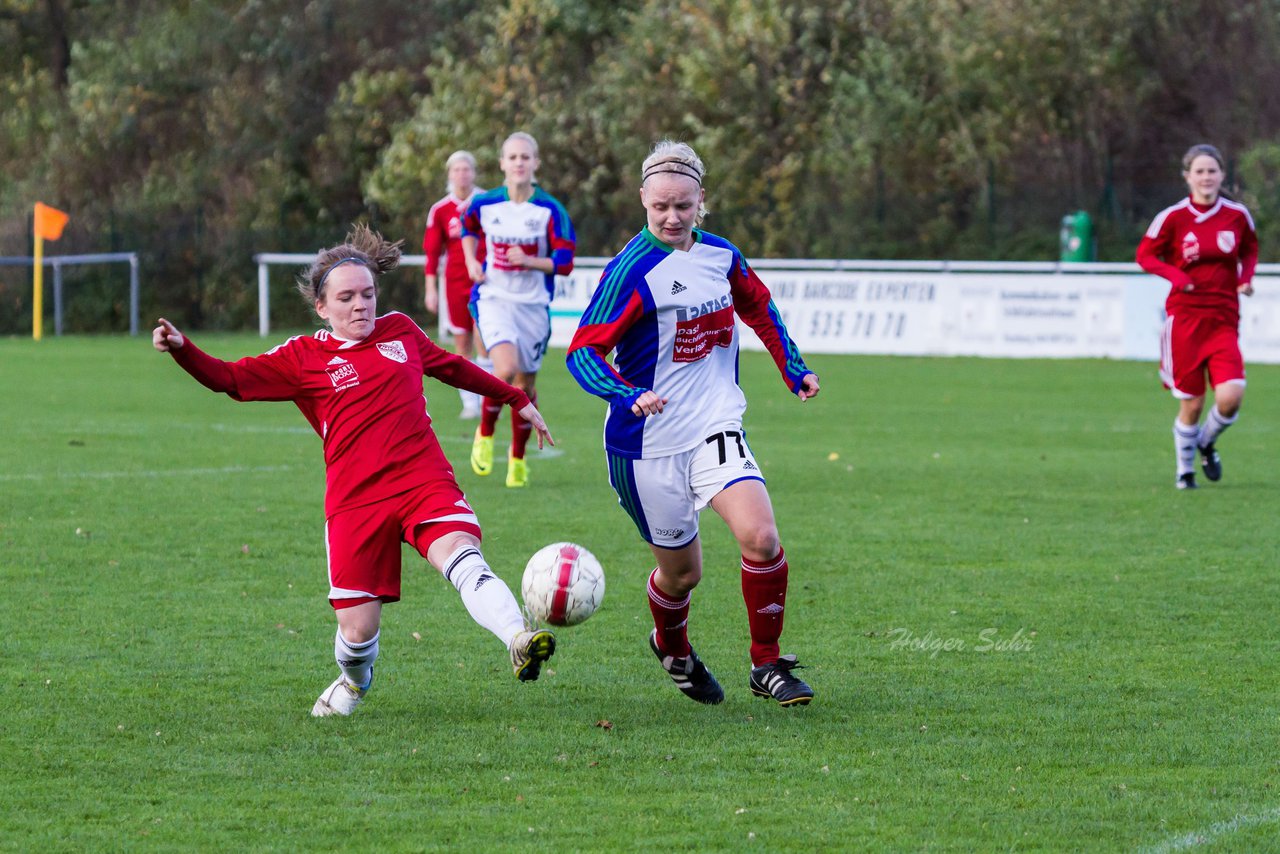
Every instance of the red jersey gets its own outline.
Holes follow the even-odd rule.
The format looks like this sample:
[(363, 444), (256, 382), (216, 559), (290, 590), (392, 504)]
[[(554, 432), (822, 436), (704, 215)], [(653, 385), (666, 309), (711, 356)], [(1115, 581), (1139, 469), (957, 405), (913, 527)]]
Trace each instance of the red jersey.
[(326, 518), (342, 510), (373, 503), (434, 480), (453, 479), (453, 472), (432, 430), (421, 379), (429, 375), (447, 384), (497, 398), (518, 411), (530, 402), (524, 392), (501, 381), (466, 360), (439, 348), (408, 316), (394, 311), (376, 319), (372, 334), (358, 342), (342, 341), (327, 330), (292, 338), (264, 354), (229, 363), (203, 353), (188, 339), (183, 347), (169, 351), (179, 364), (205, 386), (241, 401), (260, 400), (293, 401), (322, 439), (326, 466)]
[[(462, 228), (461, 219), (477, 191), (466, 199), (460, 199), (451, 193), (434, 204), (428, 212), (422, 247), (426, 256), (425, 273), (432, 276), (438, 273), (441, 254), (446, 257), (445, 282), (447, 287), (465, 286), (469, 290), (472, 284), (461, 245)], [(484, 257), (483, 243), (477, 245), (477, 259), (483, 261)]]
[[(1167, 314), (1194, 312), (1214, 313), (1237, 326), (1239, 321), (1238, 284), (1252, 281), (1258, 258), (1257, 231), (1245, 205), (1220, 197), (1211, 207), (1198, 206), (1188, 198), (1166, 209), (1156, 216), (1138, 247), (1136, 260), (1144, 270), (1167, 279), (1173, 284), (1166, 303)], [(1185, 290), (1188, 284), (1195, 286), (1189, 291)]]

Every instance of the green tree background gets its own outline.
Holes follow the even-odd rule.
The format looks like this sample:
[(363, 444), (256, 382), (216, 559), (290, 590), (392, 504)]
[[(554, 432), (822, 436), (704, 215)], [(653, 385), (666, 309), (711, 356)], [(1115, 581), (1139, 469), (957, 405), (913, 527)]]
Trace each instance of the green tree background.
[[(1230, 187), (1256, 214), (1264, 261), (1280, 252), (1280, 108), (1269, 81), (1280, 79), (1280, 0), (1113, 0), (823, 0), (803, 4), (778, 0), (385, 0), (376, 4), (291, 0), (177, 2), (88, 0), (0, 0), (0, 255), (30, 254), (31, 206), (37, 199), (71, 212), (72, 222), (56, 253), (137, 250), (142, 256), (146, 315), (162, 309), (192, 327), (231, 328), (253, 325), (256, 309), (254, 252), (311, 251), (340, 240), (350, 222), (364, 219), (418, 252), (425, 210), (443, 191), (443, 160), (457, 147), (477, 153), (484, 187), (498, 183), (497, 146), (510, 130), (527, 129), (541, 142), (543, 185), (566, 203), (578, 231), (580, 254), (611, 255), (639, 227), (638, 164), (656, 138), (675, 137), (694, 144), (708, 165), (709, 228), (738, 242), (750, 257), (1053, 259), (1061, 216), (1079, 208), (1095, 215), (1102, 260), (1128, 260), (1150, 217), (1183, 194), (1178, 158), (1191, 143), (1210, 140), (1228, 153)], [(128, 326), (121, 271), (87, 267), (71, 274), (70, 330), (109, 331)], [(30, 271), (0, 267), (0, 333), (29, 330)], [(282, 271), (274, 282), (273, 322), (298, 325), (310, 321)], [(409, 270), (385, 284), (385, 302), (416, 311), (421, 271)]]

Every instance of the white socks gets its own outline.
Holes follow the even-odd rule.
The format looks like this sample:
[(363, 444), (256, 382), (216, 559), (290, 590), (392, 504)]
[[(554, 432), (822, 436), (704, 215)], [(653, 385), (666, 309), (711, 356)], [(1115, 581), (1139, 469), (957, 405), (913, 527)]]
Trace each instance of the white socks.
[(361, 644), (352, 644), (346, 641), (339, 627), (335, 640), (335, 657), (341, 670), (353, 684), (362, 689), (368, 688), (372, 678), (372, 668), (379, 652), (379, 643), (380, 632), (371, 639)]
[(1214, 443), (1224, 430), (1237, 420), (1238, 414), (1229, 419), (1223, 416), (1215, 403), (1199, 430), (1197, 441), (1198, 446), (1202, 448)]
[(1180, 477), (1185, 474), (1194, 472), (1195, 458), (1200, 430), (1199, 425), (1185, 425), (1176, 417), (1173, 426), (1173, 432), (1177, 465), (1177, 475)]
[(468, 611), (476, 623), (492, 632), (508, 647), (517, 633), (525, 630), (524, 618), (516, 599), (506, 584), (493, 573), (479, 550), (470, 545), (460, 547), (446, 560), (442, 572), (458, 591)]

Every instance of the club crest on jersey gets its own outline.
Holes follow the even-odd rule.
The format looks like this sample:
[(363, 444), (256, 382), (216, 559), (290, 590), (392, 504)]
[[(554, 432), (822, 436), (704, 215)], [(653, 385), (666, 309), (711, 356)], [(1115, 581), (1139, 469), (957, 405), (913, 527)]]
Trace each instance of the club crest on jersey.
[(408, 358), (406, 350), (402, 342), (398, 340), (389, 342), (380, 342), (376, 345), (379, 352), (385, 357), (393, 361), (400, 363), (406, 363)]
[(359, 384), (358, 372), (353, 364), (346, 360), (336, 356), (326, 365), (326, 371), (333, 385), (336, 392)]
[(1224, 253), (1228, 253), (1232, 252), (1236, 245), (1236, 234), (1232, 231), (1219, 231), (1217, 234), (1217, 247)]

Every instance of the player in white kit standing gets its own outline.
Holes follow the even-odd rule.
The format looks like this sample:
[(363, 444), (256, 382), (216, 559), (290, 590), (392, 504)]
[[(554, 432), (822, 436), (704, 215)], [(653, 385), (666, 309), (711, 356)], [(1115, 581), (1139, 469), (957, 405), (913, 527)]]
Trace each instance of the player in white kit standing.
[(466, 359), (437, 347), (410, 318), (398, 312), (376, 316), (377, 276), (397, 267), (401, 249), (360, 225), (339, 245), (322, 251), (299, 281), (299, 290), (330, 328), (293, 338), (261, 355), (229, 363), (206, 354), (163, 317), (153, 332), (153, 342), (203, 385), (238, 400), (293, 401), (322, 440), (326, 467), (325, 534), (330, 601), (339, 622), (334, 651), (341, 674), (314, 702), (312, 716), (351, 715), (371, 687), (383, 603), (398, 601), (401, 590), (401, 542), (408, 542), (455, 586), (472, 618), (507, 644), (515, 673), (522, 682), (538, 679), (541, 663), (553, 654), (556, 640), (550, 632), (527, 626), (519, 606), (507, 585), (491, 571), (480, 551), (480, 527), (433, 432), (423, 393), (423, 376), (504, 400), (531, 422), (541, 441), (552, 441), (544, 420), (522, 391), (501, 382)]
[[(536, 379), (551, 333), (549, 306), (554, 294), (554, 277), (572, 272), (576, 237), (569, 217), (561, 203), (533, 182), (539, 163), (537, 142), (528, 133), (511, 133), (501, 148), (500, 164), (505, 185), (475, 197), (463, 218), (462, 246), (474, 286), (470, 305), (483, 343), (488, 350), (495, 376), (521, 389), (536, 403)], [(493, 397), (483, 402), (480, 424), (474, 438), (471, 457), (473, 472), (484, 477), (492, 473), (496, 425), (503, 403)], [(523, 487), (529, 483), (525, 452), (531, 430), (513, 409), (506, 486)], [(485, 260), (477, 259), (477, 248), (483, 239)]]
[[(703, 559), (698, 532), (698, 512), (708, 505), (725, 520), (741, 551), (741, 582), (751, 635), (749, 690), (786, 706), (809, 704), (814, 691), (794, 674), (796, 656), (779, 654), (789, 570), (763, 476), (749, 448), (741, 421), (747, 404), (737, 381), (738, 349), (735, 315), (752, 327), (770, 352), (789, 390), (803, 401), (819, 394), (818, 376), (808, 369), (785, 328), (768, 291), (733, 244), (697, 227), (705, 213), (704, 165), (686, 144), (662, 141), (643, 163), (640, 194), (648, 224), (607, 266), (568, 350), (568, 368), (583, 388), (609, 402), (604, 438), (611, 484), (657, 560), (647, 586), (654, 626), (649, 645), (679, 689), (697, 702), (720, 703), (724, 691), (690, 646), (687, 631), (691, 592), (701, 579)], [(605, 359), (614, 350), (613, 366)]]

